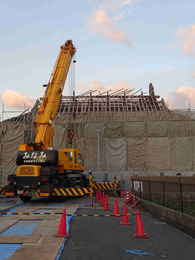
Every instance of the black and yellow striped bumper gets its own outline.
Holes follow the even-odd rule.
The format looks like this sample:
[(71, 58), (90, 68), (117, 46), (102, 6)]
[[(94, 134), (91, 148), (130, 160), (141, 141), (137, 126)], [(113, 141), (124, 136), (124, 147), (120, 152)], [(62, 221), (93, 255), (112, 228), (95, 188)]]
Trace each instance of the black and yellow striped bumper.
[[(103, 191), (116, 190), (117, 186), (117, 184), (113, 183), (104, 183), (99, 184), (94, 184), (90, 187), (84, 188), (72, 187), (74, 188), (54, 188), (54, 189), (51, 194), (50, 193), (50, 196), (54, 196), (61, 197), (59, 196), (68, 197), (75, 197), (87, 195), (94, 193), (97, 191)], [(49, 196), (49, 194), (47, 193), (40, 193), (36, 192), (35, 195), (37, 197), (45, 197)]]
[[(93, 183), (91, 186), (86, 188), (82, 187), (63, 188), (57, 188), (57, 187), (52, 190), (53, 191), (49, 193), (47, 192), (43, 192), (39, 190), (32, 192), (34, 191), (32, 191), (29, 193), (34, 195), (33, 196), (37, 198), (44, 197), (55, 197), (53, 196), (62, 197), (78, 197), (95, 193), (97, 191), (110, 191), (117, 190), (117, 186), (119, 186), (115, 183)], [(2, 189), (1, 195), (4, 195), (8, 197), (15, 197), (15, 195), (13, 192), (9, 192), (5, 190)], [(24, 191), (24, 193), (20, 195), (22, 196), (28, 196), (29, 191)]]
[(52, 196), (59, 196), (70, 197), (74, 197), (83, 196), (87, 194), (93, 193), (93, 190), (90, 188), (80, 188), (77, 187), (73, 188), (54, 188), (53, 193), (52, 191)]
[(103, 191), (116, 190), (118, 185), (115, 183), (98, 183), (100, 184), (94, 183), (92, 187), (93, 189), (93, 191)]

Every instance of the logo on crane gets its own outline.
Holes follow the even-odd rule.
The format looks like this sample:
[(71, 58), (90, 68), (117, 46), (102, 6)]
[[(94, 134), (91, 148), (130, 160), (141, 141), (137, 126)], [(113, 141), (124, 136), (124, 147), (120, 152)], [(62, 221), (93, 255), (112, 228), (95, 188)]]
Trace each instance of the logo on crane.
[(26, 163), (35, 163), (35, 162), (37, 163), (46, 162), (47, 158), (47, 156), (45, 152), (43, 151), (35, 151), (33, 152), (24, 152), (23, 156), (22, 157), (22, 158), (25, 164)]

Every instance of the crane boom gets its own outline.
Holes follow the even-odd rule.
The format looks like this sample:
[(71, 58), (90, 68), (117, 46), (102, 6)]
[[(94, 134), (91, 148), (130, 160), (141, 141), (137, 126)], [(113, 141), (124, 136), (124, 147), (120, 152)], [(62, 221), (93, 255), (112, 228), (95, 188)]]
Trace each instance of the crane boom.
[(46, 90), (41, 104), (37, 112), (35, 120), (35, 145), (39, 145), (43, 149), (47, 149), (53, 146), (53, 137), (54, 133), (52, 123), (56, 116), (58, 112), (60, 106), (61, 98), (64, 86), (70, 66), (72, 58), (75, 54), (76, 50), (71, 40), (67, 40), (65, 44), (61, 46), (60, 52), (55, 65), (53, 72), (47, 85), (46, 86)]
[(78, 148), (61, 147), (57, 149), (53, 148), (53, 139), (54, 133), (53, 122), (55, 119), (60, 108), (61, 99), (64, 86), (70, 66), (71, 62), (76, 50), (71, 40), (67, 40), (61, 47), (60, 52), (49, 81), (46, 88), (42, 101), (37, 110), (34, 122), (35, 126), (35, 137), (32, 142), (21, 144), (19, 145), (16, 160), (16, 169), (15, 174), (10, 174), (8, 177), (8, 184), (3, 189), (4, 194), (9, 197), (19, 196), (24, 202), (28, 201), (35, 196), (38, 197), (68, 196), (82, 196), (92, 192), (91, 189), (87, 190), (92, 184), (84, 173), (85, 168), (81, 153)]

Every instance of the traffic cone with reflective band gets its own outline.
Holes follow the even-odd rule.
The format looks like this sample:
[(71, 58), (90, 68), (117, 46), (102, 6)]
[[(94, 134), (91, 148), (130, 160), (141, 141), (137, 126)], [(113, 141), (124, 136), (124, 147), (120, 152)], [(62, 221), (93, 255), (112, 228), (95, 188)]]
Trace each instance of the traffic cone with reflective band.
[(102, 193), (102, 197), (101, 204), (104, 209), (105, 199), (105, 195), (106, 194)]
[(107, 195), (106, 200), (106, 207), (108, 211), (109, 209), (109, 197)]
[(122, 216), (121, 219), (121, 220), (120, 224), (125, 225), (130, 225), (129, 217), (128, 212), (127, 214)]
[(123, 209), (123, 215), (129, 214), (128, 213), (128, 208), (126, 204), (124, 204)]
[(61, 214), (60, 222), (58, 228), (58, 232), (56, 236), (59, 237), (64, 237), (69, 235), (67, 231), (66, 216), (66, 209), (64, 209), (62, 216)]
[(99, 192), (97, 190), (96, 195), (96, 202), (98, 202), (100, 198), (99, 196)]
[(102, 204), (102, 200), (103, 196), (101, 191), (99, 194), (99, 203)]
[(104, 198), (103, 203), (103, 208), (105, 212), (106, 210), (106, 198)]
[(142, 220), (140, 211), (135, 211), (134, 214), (135, 212), (136, 229), (135, 233), (133, 235), (134, 237), (139, 238), (149, 238), (150, 236), (148, 234), (144, 233), (144, 226)]
[(96, 192), (97, 196), (97, 203), (99, 203), (100, 199), (100, 195), (99, 191)]
[(117, 199), (115, 199), (114, 202), (114, 213), (113, 211), (114, 216), (119, 216), (120, 212), (119, 214), (119, 204)]
[(98, 200), (100, 203), (101, 200), (101, 196), (102, 198), (101, 194), (100, 190), (99, 192), (98, 190)]
[(102, 197), (102, 195), (100, 191), (98, 191), (99, 195), (99, 203), (101, 201)]
[(128, 210), (127, 206), (125, 204), (123, 207), (123, 217), (122, 215), (120, 224), (125, 225), (130, 225), (129, 217)]
[(104, 209), (105, 211), (109, 210), (109, 204), (107, 196), (104, 198)]

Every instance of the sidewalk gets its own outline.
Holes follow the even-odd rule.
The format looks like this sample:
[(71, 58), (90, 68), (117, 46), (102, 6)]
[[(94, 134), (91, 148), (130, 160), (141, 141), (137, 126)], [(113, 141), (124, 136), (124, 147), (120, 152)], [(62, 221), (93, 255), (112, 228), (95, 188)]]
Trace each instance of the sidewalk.
[(0, 213), (3, 212), (5, 212), (10, 209), (21, 204), (22, 204), (21, 200), (17, 198), (8, 198), (1, 196), (0, 197)]
[[(154, 218), (149, 213), (141, 211), (144, 224), (145, 232), (152, 236), (148, 239), (137, 239), (132, 237), (135, 230), (135, 216), (131, 216), (130, 219), (131, 225), (127, 226), (119, 225), (120, 217), (92, 217), (88, 216), (82, 217), (74, 217), (71, 226), (71, 235), (67, 241), (60, 260), (110, 260), (108, 259), (117, 260), (135, 260), (139, 259), (156, 260), (160, 259), (177, 260), (195, 260), (195, 240), (179, 230), (159, 220)], [(76, 212), (79, 214), (104, 214), (105, 212), (99, 208), (81, 208)], [(152, 255), (145, 256), (127, 253), (126, 250), (142, 250)]]

